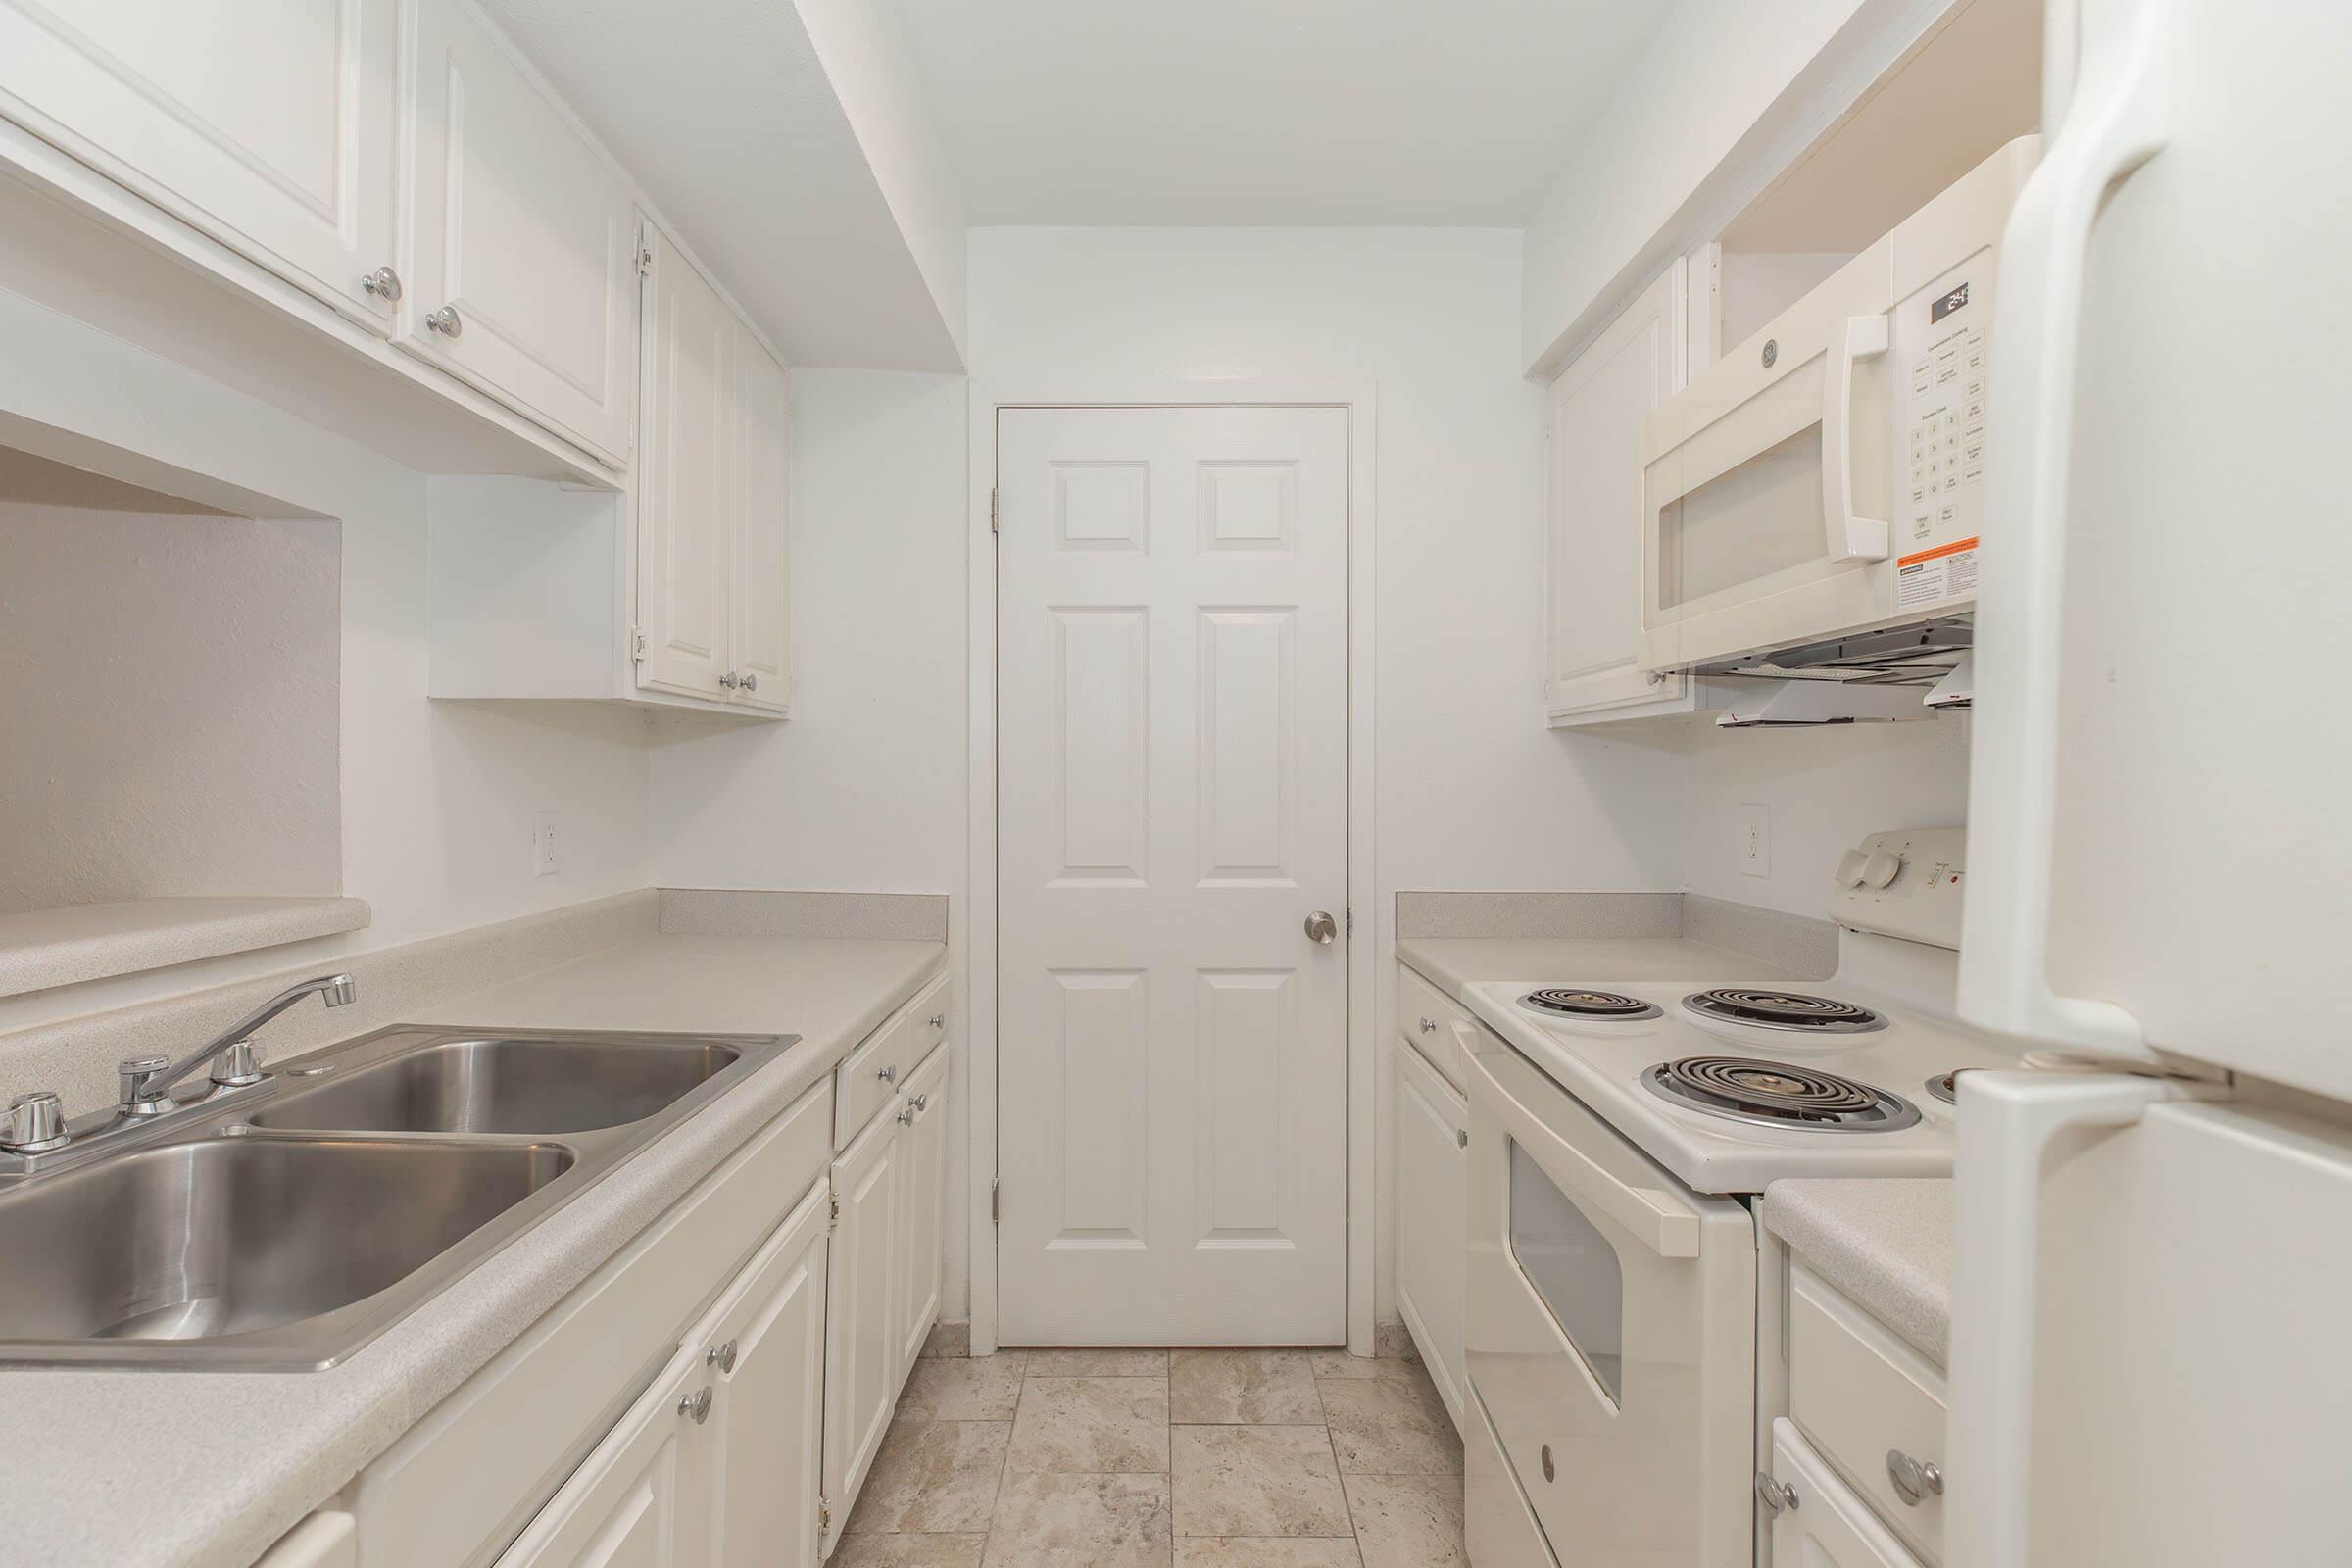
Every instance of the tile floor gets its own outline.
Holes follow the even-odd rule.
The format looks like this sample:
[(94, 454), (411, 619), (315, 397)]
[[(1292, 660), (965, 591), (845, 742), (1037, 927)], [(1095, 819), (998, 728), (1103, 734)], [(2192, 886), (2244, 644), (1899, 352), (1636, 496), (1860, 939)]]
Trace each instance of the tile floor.
[(1461, 1447), (1442, 1401), (1417, 1359), (1360, 1359), (1336, 1350), (1030, 1349), (974, 1359), (943, 1354), (918, 1362), (830, 1568), (1442, 1568), (1462, 1563)]

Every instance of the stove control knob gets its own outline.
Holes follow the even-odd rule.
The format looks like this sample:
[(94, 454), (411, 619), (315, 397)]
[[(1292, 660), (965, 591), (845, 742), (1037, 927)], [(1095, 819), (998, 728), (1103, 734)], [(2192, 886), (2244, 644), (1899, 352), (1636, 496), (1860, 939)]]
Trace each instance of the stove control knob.
[(1899, 875), (1903, 865), (1901, 858), (1887, 850), (1878, 850), (1869, 856), (1862, 872), (1862, 881), (1872, 889), (1885, 889)]
[(1839, 886), (1849, 888), (1861, 887), (1868, 858), (1863, 851), (1849, 848), (1842, 856), (1834, 876), (1834, 881)]

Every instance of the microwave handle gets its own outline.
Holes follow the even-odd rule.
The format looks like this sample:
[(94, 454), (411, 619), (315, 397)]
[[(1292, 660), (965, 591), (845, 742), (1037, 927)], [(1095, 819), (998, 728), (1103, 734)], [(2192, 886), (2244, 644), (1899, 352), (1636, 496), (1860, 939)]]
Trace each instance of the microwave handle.
[(2091, 231), (2106, 192), (2164, 146), (2170, 134), (2170, 0), (2083, 0), (2073, 37), (2079, 69), (2064, 122), (2018, 197), (2003, 237), (1995, 296), (2001, 389), (1997, 435), (1985, 478), (1984, 511), (2004, 531), (1986, 557), (1980, 587), (1970, 807), (1972, 849), (1957, 1000), (1961, 1016), (1982, 1027), (2093, 1057), (2151, 1060), (2139, 1021), (2114, 1002), (2059, 995), (2046, 970), (2052, 907), (2067, 506), (2074, 433), (2080, 323)]
[(1889, 522), (1858, 516), (1854, 511), (1852, 451), (1855, 367), (1859, 361), (1885, 354), (1889, 346), (1888, 318), (1883, 315), (1847, 317), (1825, 357), (1823, 418), (1823, 485), (1826, 557), (1833, 562), (1883, 561), (1888, 553)]

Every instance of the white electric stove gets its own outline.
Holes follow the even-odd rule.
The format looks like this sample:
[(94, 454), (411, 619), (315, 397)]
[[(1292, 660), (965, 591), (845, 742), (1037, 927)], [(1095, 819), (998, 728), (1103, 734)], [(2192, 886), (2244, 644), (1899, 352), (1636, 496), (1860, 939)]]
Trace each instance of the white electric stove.
[(1754, 968), (1714, 982), (1585, 983), (1572, 973), (1471, 986), (1462, 995), (1480, 1023), (1455, 1025), (1455, 1045), (1469, 1089), (1465, 1364), (1479, 1421), (1469, 1457), (1469, 1544), (1481, 1568), (1539, 1568), (1601, 1557), (1676, 1568), (1752, 1568), (1758, 1527), (1753, 1496), (1758, 1239), (1748, 1200), (1783, 1177), (1939, 1176), (1951, 1172), (1956, 1129), (1949, 1083), (1956, 1072), (2017, 1065), (2014, 1054), (1957, 1022), (1951, 1009), (1965, 875), (1961, 829), (1877, 833), (1838, 863), (1830, 905), (1841, 936), (1838, 973), (1822, 981), (1794, 981)]

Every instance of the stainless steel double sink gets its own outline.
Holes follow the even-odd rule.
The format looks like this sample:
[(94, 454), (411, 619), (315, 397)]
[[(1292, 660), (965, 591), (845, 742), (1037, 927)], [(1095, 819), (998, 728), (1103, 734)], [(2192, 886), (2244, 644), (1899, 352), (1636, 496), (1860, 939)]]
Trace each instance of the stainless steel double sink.
[(0, 1361), (262, 1370), (318, 1370), (343, 1359), (782, 1052), (795, 1038), (431, 1030), (399, 1026), (290, 1061), (256, 1087), (220, 1093), (143, 1128), (120, 1128), (62, 1168), (35, 1168), (0, 1187)]

